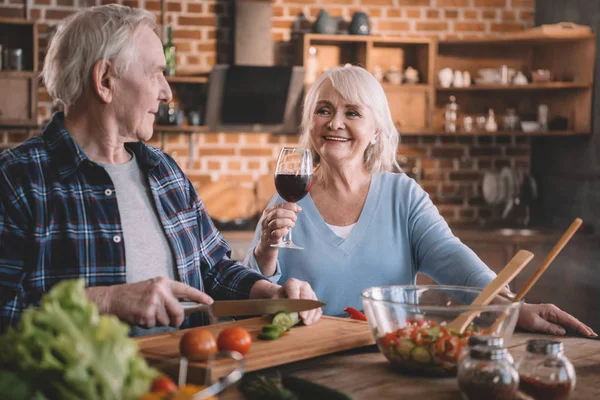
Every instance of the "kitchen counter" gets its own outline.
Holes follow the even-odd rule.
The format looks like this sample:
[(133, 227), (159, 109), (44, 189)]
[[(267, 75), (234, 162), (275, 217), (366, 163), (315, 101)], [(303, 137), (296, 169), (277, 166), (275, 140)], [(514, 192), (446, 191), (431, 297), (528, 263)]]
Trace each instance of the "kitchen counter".
[[(264, 372), (269, 376), (278, 372), (283, 375), (292, 374), (346, 393), (354, 399), (401, 399), (460, 400), (461, 396), (458, 387), (457, 380), (453, 378), (429, 378), (405, 375), (391, 368), (390, 364), (374, 345), (339, 353), (333, 354), (281, 366)], [(569, 399), (600, 399), (600, 381), (597, 376), (600, 366), (600, 341), (584, 338), (557, 338), (563, 343), (566, 355), (574, 364), (577, 376), (576, 388)], [(527, 340), (537, 338), (556, 338), (544, 335), (525, 333), (515, 333), (506, 346), (516, 360), (524, 353)], [(223, 400), (244, 399), (238, 390), (232, 386), (218, 397)]]

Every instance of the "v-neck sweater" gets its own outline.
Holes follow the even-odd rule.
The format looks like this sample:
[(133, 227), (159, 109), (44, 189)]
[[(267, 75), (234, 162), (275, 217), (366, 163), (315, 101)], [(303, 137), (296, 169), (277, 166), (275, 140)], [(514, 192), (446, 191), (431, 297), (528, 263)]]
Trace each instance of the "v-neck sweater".
[[(372, 176), (371, 183), (363, 209), (355, 226), (346, 239), (335, 235), (322, 217), (309, 194), (297, 203), (302, 207), (292, 232), (294, 242), (305, 250), (279, 249), (276, 274), (269, 278), (272, 282), (281, 284), (291, 277), (309, 282), (318, 298), (327, 303), (323, 310), (325, 315), (340, 315), (346, 307), (363, 308), (360, 295), (363, 289), (375, 286), (402, 284), (415, 284), (417, 272), (425, 274), (441, 284), (484, 287), (496, 276), (476, 255), (455, 236), (426, 193), (415, 181), (404, 174), (384, 173)], [(253, 268), (259, 270), (253, 253), (262, 229), (258, 224), (253, 243), (246, 258), (246, 263)], [(268, 206), (284, 202), (280, 196), (274, 195)]]

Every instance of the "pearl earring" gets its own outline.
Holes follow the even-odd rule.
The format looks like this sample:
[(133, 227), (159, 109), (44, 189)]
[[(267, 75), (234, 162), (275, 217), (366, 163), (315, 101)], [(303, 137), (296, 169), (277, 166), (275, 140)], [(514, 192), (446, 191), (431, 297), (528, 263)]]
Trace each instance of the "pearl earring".
[(370, 142), (373, 146), (374, 145), (377, 143), (377, 138), (375, 137), (373, 139), (372, 138)]

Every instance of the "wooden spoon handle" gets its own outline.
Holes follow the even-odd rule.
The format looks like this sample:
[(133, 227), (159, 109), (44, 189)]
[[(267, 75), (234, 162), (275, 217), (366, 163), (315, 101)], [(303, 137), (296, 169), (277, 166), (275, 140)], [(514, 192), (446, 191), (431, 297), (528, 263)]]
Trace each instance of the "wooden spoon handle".
[[(487, 285), (477, 298), (471, 304), (471, 306), (488, 305), (495, 297), (530, 261), (534, 256), (532, 253), (525, 250), (519, 250), (515, 256), (508, 263), (491, 283)], [(448, 330), (452, 329), (462, 333), (471, 322), (477, 315), (480, 311), (469, 311), (461, 314), (454, 320), (447, 325)]]
[(513, 301), (517, 302), (523, 299), (537, 281), (573, 236), (582, 224), (582, 219), (577, 217), (548, 254), (542, 263), (538, 268), (534, 274), (525, 285), (513, 300)]
[[(527, 294), (540, 277), (542, 275), (566, 244), (572, 237), (582, 224), (582, 219), (576, 218), (549, 253), (533, 275), (525, 285), (518, 293), (513, 300), (513, 302), (521, 301)], [(490, 328), (490, 332), (492, 333), (496, 332), (507, 316), (507, 314), (501, 314)]]

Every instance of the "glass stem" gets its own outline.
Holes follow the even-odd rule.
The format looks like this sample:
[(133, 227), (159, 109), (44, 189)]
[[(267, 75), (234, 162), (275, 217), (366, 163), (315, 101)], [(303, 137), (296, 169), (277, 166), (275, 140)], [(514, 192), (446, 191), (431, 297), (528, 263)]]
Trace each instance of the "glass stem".
[(289, 228), (288, 231), (284, 237), (283, 236), (282, 242), (285, 243), (292, 243), (292, 228)]

